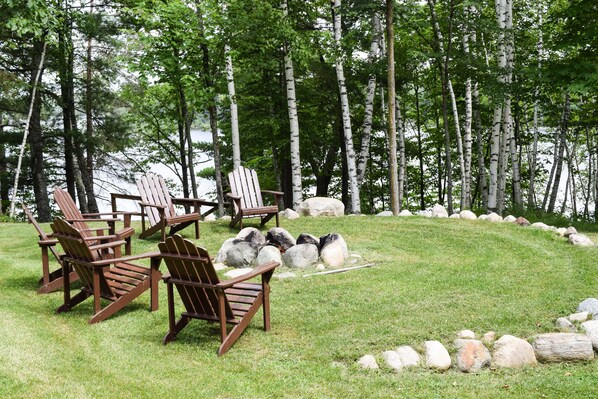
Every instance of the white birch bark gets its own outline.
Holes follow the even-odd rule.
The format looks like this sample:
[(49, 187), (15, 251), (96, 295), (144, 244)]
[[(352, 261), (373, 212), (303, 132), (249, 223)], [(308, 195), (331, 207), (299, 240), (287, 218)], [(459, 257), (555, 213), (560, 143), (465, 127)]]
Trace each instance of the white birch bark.
[(226, 57), (226, 73), (228, 90), (228, 94), (230, 106), (231, 124), (231, 134), (233, 157), (233, 167), (235, 170), (241, 165), (240, 144), (238, 112), (236, 98), (234, 76), (232, 58), (229, 45), (227, 44), (224, 49)]
[[(473, 117), (472, 84), (472, 79), (468, 77), (465, 83), (465, 114), (463, 139), (464, 147), (464, 162), (463, 197), (462, 209), (469, 209), (471, 206), (471, 187), (472, 175), (471, 171), (472, 155), (472, 121)], [(470, 36), (475, 42), (475, 30), (468, 26), (463, 37), (463, 50), (468, 58), (470, 54), (469, 44)], [(469, 6), (465, 11), (467, 17), (473, 18), (478, 13), (474, 6)]]
[[(530, 156), (530, 172), (528, 192), (528, 208), (532, 209), (536, 207), (535, 194), (535, 178), (537, 159), (539, 128), (539, 89), (538, 86), (535, 90), (535, 98), (533, 116), (533, 137), (532, 150)], [(538, 70), (541, 70), (543, 53), (543, 33), (542, 29), (543, 21), (543, 7), (541, 1), (538, 4), (538, 41), (537, 45), (538, 59)]]
[[(289, 114), (290, 134), (291, 179), (292, 189), (293, 208), (297, 209), (303, 200), (302, 193), (301, 165), (300, 156), (300, 144), (299, 127), (297, 110), (294, 71), (291, 53), (291, 46), (287, 43), (285, 47), (285, 54), (284, 58), (288, 113)], [(283, 12), (286, 18), (288, 15), (288, 5), (287, 0), (283, 0), (282, 3)]]
[(341, 50), (341, 12), (340, 8), (341, 4), (340, 0), (331, 1), (334, 18), (334, 39), (337, 53), (336, 64), (336, 72), (340, 95), (343, 128), (345, 143), (349, 181), (351, 192), (351, 213), (360, 214), (360, 203), (359, 186), (357, 180), (356, 159), (353, 143), (349, 104), (345, 80)]
[(463, 148), (463, 143), (461, 131), (459, 121), (459, 117), (455, 94), (451, 80), (449, 78), (448, 83), (448, 90), (451, 101), (455, 130), (457, 145), (457, 150), (459, 162), (459, 166), (461, 179), (461, 185), (460, 208), (465, 209), (466, 200), (465, 197), (466, 176), (464, 155)]
[(400, 205), (402, 205), (405, 191), (404, 189), (406, 180), (406, 167), (405, 144), (405, 134), (404, 123), (400, 109), (400, 103), (397, 95), (395, 99), (396, 110), (395, 114), (396, 120), (396, 129), (398, 142), (397, 143), (398, 172), (398, 201)]
[[(357, 169), (357, 174), (358, 184), (362, 184), (367, 166), (369, 158), (373, 113), (374, 100), (376, 88), (376, 76), (373, 72), (369, 78), (366, 93), (366, 98), (364, 112), (363, 133), (361, 143), (361, 147)], [(372, 23), (373, 33), (369, 56), (370, 63), (374, 64), (379, 55), (379, 44), (381, 37), (382, 29), (380, 20), (377, 14), (373, 14)]]

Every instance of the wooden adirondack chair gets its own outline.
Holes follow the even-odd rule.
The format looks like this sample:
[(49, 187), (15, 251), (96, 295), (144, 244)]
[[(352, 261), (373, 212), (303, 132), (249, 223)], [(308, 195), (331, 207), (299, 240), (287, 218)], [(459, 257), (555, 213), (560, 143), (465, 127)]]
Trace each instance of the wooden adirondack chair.
[[(156, 252), (124, 257), (120, 257), (120, 247), (124, 242), (115, 236), (95, 237), (86, 237), (79, 231), (63, 219), (57, 217), (51, 225), (55, 237), (67, 253), (62, 259), (64, 282), (64, 304), (57, 309), (57, 313), (66, 312), (90, 296), (94, 296), (94, 316), (89, 320), (90, 324), (102, 321), (121, 309), (148, 289), (152, 289), (150, 302), (151, 311), (158, 310), (158, 281), (162, 274), (158, 270), (160, 260), (154, 257), (160, 254)], [(75, 269), (83, 284), (80, 292), (71, 299), (70, 292), (70, 281), (67, 271), (70, 266)], [(131, 263), (133, 260), (152, 258), (152, 263), (150, 268)], [(115, 257), (103, 259), (102, 252), (112, 249)], [(102, 298), (112, 302), (102, 309), (101, 303)], [(89, 245), (92, 241), (101, 243)]]
[[(58, 244), (58, 240), (52, 238), (52, 234), (49, 235), (45, 233), (27, 206), (23, 204), (22, 209), (30, 224), (32, 224), (38, 233), (39, 239), (38, 244), (41, 249), (42, 257), (42, 276), (39, 282), (40, 287), (37, 292), (39, 294), (49, 293), (63, 288), (63, 272), (61, 259), (64, 254), (59, 253), (56, 248), (56, 244)], [(50, 251), (61, 267), (58, 269), (50, 272), (49, 257), (48, 251)], [(77, 281), (79, 278), (75, 271), (69, 268), (69, 281)]]
[[(283, 192), (264, 190), (260, 190), (259, 182), (255, 170), (241, 167), (229, 173), (228, 178), (231, 192), (226, 195), (232, 199), (231, 205), (231, 209), (233, 216), (230, 223), (230, 227), (233, 227), (238, 221), (242, 230), (243, 226), (243, 217), (261, 217), (261, 225), (263, 225), (274, 216), (276, 217), (276, 226), (279, 227), (278, 203), (284, 194)], [(273, 194), (275, 205), (268, 206), (264, 206), (262, 196), (263, 193)]]
[[(196, 239), (199, 239), (199, 231), (200, 205), (205, 202), (199, 199), (183, 198), (172, 198), (169, 193), (164, 180), (161, 176), (147, 173), (137, 180), (137, 186), (139, 190), (142, 202), (140, 202), (142, 218), (142, 231), (139, 237), (143, 239), (161, 231), (162, 242), (166, 237), (165, 227), (170, 226), (169, 236), (174, 234), (192, 224), (195, 224), (195, 233)], [(193, 205), (194, 212), (181, 215), (177, 215), (173, 204), (182, 205)], [(150, 227), (146, 229), (145, 220), (146, 214), (150, 223)]]
[[(205, 249), (196, 246), (179, 235), (174, 235), (158, 246), (170, 273), (162, 278), (167, 285), (169, 318), (169, 331), (163, 339), (164, 345), (174, 340), (179, 332), (194, 318), (220, 323), (221, 346), (218, 351), (219, 356), (226, 353), (246, 328), (261, 306), (263, 307), (264, 330), (270, 330), (269, 282), (274, 270), (280, 264), (273, 261), (263, 265), (242, 276), (225, 281), (220, 281), (208, 254)], [(172, 290), (176, 286), (186, 310), (175, 323), (174, 295)], [(261, 275), (261, 283), (248, 283), (244, 281)], [(227, 324), (235, 326), (227, 333)]]
[[(86, 237), (93, 237), (95, 233), (103, 236), (107, 230), (112, 235), (116, 235), (119, 240), (125, 240), (125, 251), (127, 255), (131, 254), (131, 237), (134, 233), (134, 229), (130, 226), (131, 214), (126, 212), (118, 212), (96, 213), (82, 214), (69, 194), (58, 187), (54, 188), (54, 199), (58, 205), (64, 216), (66, 221), (70, 223)], [(87, 223), (91, 222), (104, 222), (108, 224), (108, 228), (90, 228)], [(115, 223), (120, 220), (117, 216), (123, 216), (124, 227), (120, 231), (115, 231)], [(101, 218), (101, 216), (108, 216), (109, 214), (113, 218)]]

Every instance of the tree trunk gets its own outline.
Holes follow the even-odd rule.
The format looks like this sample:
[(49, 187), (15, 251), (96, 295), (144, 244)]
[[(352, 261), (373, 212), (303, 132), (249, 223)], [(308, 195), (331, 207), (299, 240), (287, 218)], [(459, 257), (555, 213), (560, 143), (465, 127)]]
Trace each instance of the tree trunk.
[(450, 96), (453, 115), (457, 145), (457, 152), (459, 163), (459, 168), (461, 179), (461, 188), (460, 205), (460, 209), (466, 209), (466, 205), (467, 201), (465, 196), (466, 190), (466, 179), (465, 162), (463, 148), (463, 142), (459, 122), (459, 118), (455, 95), (452, 84), (450, 78), (447, 83), (449, 96)]
[(398, 196), (399, 210), (401, 212), (404, 200), (406, 181), (406, 165), (405, 142), (404, 123), (401, 112), (399, 99), (396, 97), (396, 127), (398, 142), (398, 152), (397, 156), (400, 160), (398, 162)]
[[(84, 172), (81, 172), (85, 175), (83, 179), (85, 186), (87, 197), (89, 212), (95, 213), (100, 212), (97, 203), (94, 191), (94, 137), (93, 124), (92, 101), (93, 94), (92, 89), (92, 58), (93, 40), (90, 34), (87, 41), (86, 58), (86, 78), (85, 82), (86, 86), (85, 112), (86, 116), (86, 129), (85, 146), (86, 153), (84, 158), (85, 164), (80, 164), (85, 166)], [(90, 0), (89, 9), (90, 16), (94, 14), (94, 0)]]
[[(472, 80), (468, 75), (465, 85), (465, 109), (464, 132), (463, 136), (464, 152), (463, 156), (464, 162), (463, 193), (462, 197), (463, 201), (461, 209), (471, 209), (471, 203), (472, 159), (472, 135), (473, 113), (472, 86)], [(470, 37), (475, 43), (475, 30), (469, 24), (463, 37), (463, 50), (467, 57), (470, 57), (470, 51), (469, 47)], [(465, 14), (466, 18), (471, 18), (477, 15), (477, 11), (474, 6), (465, 7)]]
[(421, 125), (420, 105), (419, 100), (419, 91), (418, 80), (414, 87), (415, 94), (416, 116), (417, 140), (418, 151), (419, 169), (419, 185), (420, 209), (425, 211), (425, 184), (424, 175), (425, 171), (424, 166), (424, 159), (422, 142)]
[[(287, 101), (287, 106), (289, 118), (290, 132), (290, 149), (291, 171), (293, 208), (297, 209), (303, 200), (302, 191), (302, 179), (300, 149), (300, 136), (297, 109), (295, 83), (293, 61), (292, 61), (290, 44), (285, 43), (285, 53), (284, 58)], [(283, 12), (286, 19), (288, 16), (288, 7), (287, 0), (283, 0), (282, 3)]]
[[(528, 192), (528, 208), (532, 209), (536, 207), (535, 195), (535, 179), (537, 159), (539, 128), (539, 87), (536, 87), (534, 96), (533, 127), (533, 136), (532, 151), (530, 157), (530, 172)], [(537, 44), (538, 58), (538, 70), (541, 70), (543, 54), (543, 33), (542, 29), (543, 25), (543, 7), (541, 2), (538, 2), (538, 40)]]
[(560, 130), (560, 142), (556, 162), (555, 176), (549, 203), (547, 210), (549, 213), (553, 213), (556, 202), (562, 170), (563, 158), (567, 135), (569, 119), (571, 111), (570, 106), (570, 96), (567, 91), (565, 94), (565, 102)]
[(232, 61), (232, 57), (230, 53), (230, 47), (225, 44), (226, 70), (228, 94), (230, 104), (231, 132), (231, 136), (233, 156), (233, 168), (236, 169), (241, 165), (240, 142), (239, 130), (238, 111), (235, 90), (234, 73)]
[[(340, 13), (341, 0), (332, 0), (331, 2), (334, 21), (334, 36), (336, 51), (338, 52), (336, 62), (336, 72), (340, 96), (345, 147), (347, 162), (347, 169), (351, 194), (350, 213), (361, 214), (360, 205), (359, 185), (357, 179), (356, 160), (353, 143), (349, 104), (344, 72), (343, 65), (343, 58), (341, 54), (341, 11)], [(389, 106), (389, 109), (395, 110)]]

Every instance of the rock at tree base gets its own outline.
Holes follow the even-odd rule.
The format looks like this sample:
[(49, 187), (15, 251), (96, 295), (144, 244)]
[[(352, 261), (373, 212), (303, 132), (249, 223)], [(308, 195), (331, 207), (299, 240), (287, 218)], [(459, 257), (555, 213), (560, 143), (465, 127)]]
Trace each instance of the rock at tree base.
[(512, 223), (516, 221), (518, 219), (512, 215), (507, 215), (502, 221), (502, 222), (507, 223)]
[(393, 212), (391, 211), (383, 211), (376, 214), (376, 216), (383, 217), (388, 217), (393, 216)]
[(432, 216), (440, 218), (448, 218), (448, 212), (445, 208), (445, 207), (439, 204), (436, 204), (432, 209)]
[(461, 219), (470, 220), (476, 220), (477, 218), (477, 216), (472, 211), (468, 210), (464, 210), (460, 212), (460, 215)]
[(536, 336), (532, 345), (534, 349), (538, 361), (546, 363), (547, 362), (581, 361), (590, 360), (594, 358), (592, 343), (589, 337), (583, 334), (565, 333), (549, 333)]
[(499, 215), (493, 212), (489, 214), (488, 213), (486, 221), (487, 220), (491, 222), (500, 222), (503, 220), (502, 216)]
[(398, 215), (398, 216), (405, 217), (409, 216), (413, 216), (413, 215), (409, 210), (405, 209), (401, 211)]

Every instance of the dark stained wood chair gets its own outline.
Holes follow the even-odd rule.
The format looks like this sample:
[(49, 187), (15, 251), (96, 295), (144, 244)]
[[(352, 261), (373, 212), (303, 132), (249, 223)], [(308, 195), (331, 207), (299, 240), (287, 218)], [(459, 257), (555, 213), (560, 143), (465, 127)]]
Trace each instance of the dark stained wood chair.
[[(40, 287), (37, 292), (39, 294), (49, 293), (63, 288), (63, 272), (61, 259), (64, 254), (59, 253), (56, 248), (59, 240), (52, 238), (52, 234), (46, 234), (27, 206), (23, 204), (22, 209), (27, 218), (29, 223), (33, 225), (37, 232), (39, 237), (38, 245), (41, 249), (42, 259), (42, 276), (39, 282)], [(60, 268), (50, 272), (50, 266), (49, 251), (59, 264)], [(73, 282), (79, 279), (75, 271), (70, 268), (69, 277), (69, 281)]]
[[(221, 346), (218, 351), (219, 356), (224, 355), (244, 331), (261, 306), (263, 306), (263, 314), (264, 328), (267, 332), (270, 328), (269, 283), (274, 270), (280, 264), (273, 261), (263, 265), (242, 276), (225, 281), (220, 281), (209, 256), (206, 250), (183, 238), (179, 235), (174, 235), (159, 245), (160, 255), (168, 267), (169, 275), (165, 275), (163, 279), (167, 285), (169, 320), (169, 331), (163, 339), (165, 345), (174, 340), (179, 332), (194, 318), (220, 323)], [(175, 315), (173, 287), (176, 287), (186, 311), (182, 313), (181, 318), (175, 322)], [(250, 283), (245, 281), (261, 275), (261, 283)], [(229, 333), (227, 330), (227, 324), (235, 325)]]
[[(261, 190), (256, 172), (251, 169), (240, 167), (228, 174), (228, 178), (231, 192), (226, 195), (232, 200), (231, 204), (232, 218), (230, 223), (230, 227), (234, 227), (237, 222), (242, 230), (243, 226), (243, 218), (250, 217), (260, 217), (262, 226), (270, 220), (274, 215), (276, 218), (276, 226), (279, 227), (278, 203), (284, 194), (283, 192), (265, 190)], [(266, 193), (274, 195), (274, 205), (268, 206), (264, 206), (262, 195)]]
[[(162, 242), (166, 237), (166, 227), (170, 227), (169, 235), (174, 234), (192, 224), (195, 224), (195, 237), (199, 240), (199, 231), (200, 205), (205, 202), (201, 199), (185, 198), (173, 198), (169, 193), (164, 180), (161, 176), (148, 173), (137, 180), (137, 185), (142, 201), (140, 202), (142, 218), (142, 231), (139, 238), (144, 239), (160, 231)], [(193, 206), (194, 212), (177, 215), (174, 205), (182, 205)], [(146, 229), (145, 220), (146, 214), (151, 226)]]
[[(93, 237), (95, 232), (95, 234), (104, 235), (107, 230), (111, 235), (116, 235), (118, 239), (125, 241), (125, 250), (126, 254), (131, 254), (131, 238), (134, 233), (134, 229), (130, 226), (131, 218), (131, 214), (126, 212), (115, 212), (82, 214), (69, 194), (65, 191), (58, 187), (54, 188), (54, 199), (64, 216), (66, 221), (70, 223), (86, 237)], [(90, 228), (88, 224), (92, 222), (102, 222), (107, 223), (108, 227)], [(123, 216), (124, 227), (116, 232), (116, 222), (121, 220), (118, 216)], [(100, 216), (113, 216), (110, 218), (103, 218)]]
[[(66, 254), (62, 259), (64, 282), (64, 304), (57, 309), (57, 313), (66, 312), (89, 297), (94, 296), (94, 316), (89, 320), (90, 324), (102, 321), (124, 307), (147, 290), (151, 289), (150, 302), (151, 311), (158, 310), (158, 284), (161, 274), (158, 269), (160, 262), (159, 258), (155, 258), (160, 252), (154, 252), (131, 256), (121, 257), (120, 248), (125, 242), (113, 235), (104, 237), (98, 236), (86, 237), (74, 227), (63, 219), (57, 217), (52, 224), (53, 235), (59, 242)], [(70, 293), (70, 282), (67, 271), (70, 266), (74, 268), (83, 284), (80, 292), (71, 298)], [(132, 263), (133, 260), (152, 258), (150, 268)], [(101, 299), (106, 299), (112, 303), (102, 308)], [(109, 250), (115, 257), (103, 257)], [(97, 244), (90, 245), (90, 241)]]

